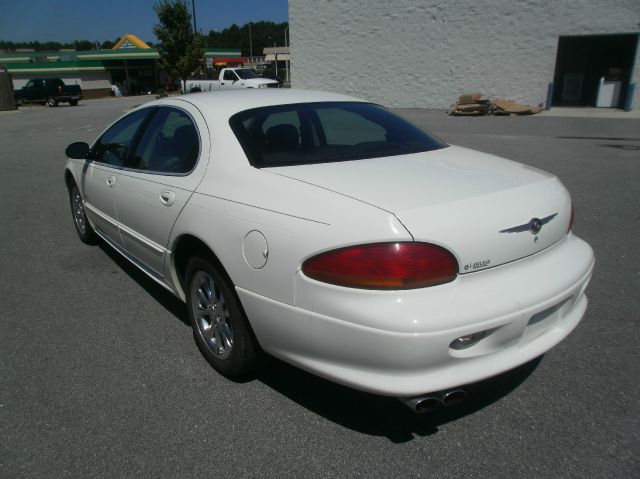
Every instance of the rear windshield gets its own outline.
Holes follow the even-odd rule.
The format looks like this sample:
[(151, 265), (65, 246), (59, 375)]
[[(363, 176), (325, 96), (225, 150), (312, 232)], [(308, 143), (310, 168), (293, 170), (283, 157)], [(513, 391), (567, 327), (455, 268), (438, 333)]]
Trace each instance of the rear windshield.
[(373, 104), (356, 102), (324, 102), (271, 106), (243, 111), (231, 117), (230, 125), (242, 146), (251, 164), (256, 167), (266, 167), (346, 161), (408, 154), (439, 149), (448, 145), (432, 134), (415, 126), (384, 108)]

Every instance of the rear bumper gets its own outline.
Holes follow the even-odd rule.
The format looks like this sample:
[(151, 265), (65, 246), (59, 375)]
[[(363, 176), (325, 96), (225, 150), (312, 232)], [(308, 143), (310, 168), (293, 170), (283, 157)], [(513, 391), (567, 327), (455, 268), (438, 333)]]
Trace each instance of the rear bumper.
[(65, 102), (77, 100), (80, 100), (84, 97), (80, 94), (76, 95), (65, 95), (56, 97), (56, 100), (60, 102)]
[[(557, 344), (573, 330), (582, 318), (588, 304), (584, 292), (593, 272), (594, 259), (592, 249), (577, 237), (570, 235), (559, 243), (531, 257), (492, 269), (461, 276), (453, 283), (420, 290), (393, 292), (364, 291), (331, 286), (313, 281), (298, 273), (295, 279), (296, 307), (271, 300), (239, 288), (238, 293), (260, 343), (266, 351), (311, 372), (354, 388), (390, 396), (410, 396), (449, 388), (485, 379), (518, 366), (542, 354)], [(461, 336), (488, 330), (492, 332), (469, 349), (455, 350), (450, 348), (451, 342)]]

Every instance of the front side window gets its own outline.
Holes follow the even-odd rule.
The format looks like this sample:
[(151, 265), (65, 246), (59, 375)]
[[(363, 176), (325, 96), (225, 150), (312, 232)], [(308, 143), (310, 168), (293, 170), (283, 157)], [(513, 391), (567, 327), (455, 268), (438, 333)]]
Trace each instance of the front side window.
[(231, 81), (235, 81), (237, 80), (237, 76), (235, 74), (232, 70), (226, 70), (223, 76), (223, 80)]
[(145, 119), (153, 110), (153, 108), (146, 108), (132, 113), (124, 117), (108, 129), (93, 146), (90, 159), (100, 162), (119, 167), (124, 166), (131, 147), (135, 139), (136, 134)]
[(439, 149), (448, 145), (432, 134), (415, 126), (380, 106), (362, 102), (323, 102), (263, 107), (241, 112), (231, 117), (229, 123), (252, 165), (258, 168), (356, 160), (371, 158), (402, 155)]
[(186, 173), (192, 170), (196, 164), (199, 153), (199, 137), (195, 124), (189, 115), (180, 109), (168, 107), (160, 107), (149, 122), (136, 147), (133, 157), (128, 165), (132, 168), (157, 173), (172, 173), (177, 174)]

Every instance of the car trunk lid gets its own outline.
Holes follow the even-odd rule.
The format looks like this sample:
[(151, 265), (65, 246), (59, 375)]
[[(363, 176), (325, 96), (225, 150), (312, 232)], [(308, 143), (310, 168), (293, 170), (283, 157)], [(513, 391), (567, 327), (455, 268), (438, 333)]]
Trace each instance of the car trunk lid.
[(400, 156), (343, 162), (270, 168), (267, 171), (318, 186), (369, 204), (394, 214), (416, 240), (438, 244), (450, 250), (458, 259), (460, 273), (467, 273), (507, 263), (536, 253), (554, 244), (566, 235), (571, 213), (570, 197), (558, 179), (547, 173), (509, 160), (463, 148), (451, 146), (440, 150)]

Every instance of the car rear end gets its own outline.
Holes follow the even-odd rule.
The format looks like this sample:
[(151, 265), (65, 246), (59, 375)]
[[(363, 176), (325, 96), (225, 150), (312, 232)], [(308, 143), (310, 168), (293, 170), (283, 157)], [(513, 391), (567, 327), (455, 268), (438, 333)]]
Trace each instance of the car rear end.
[[(295, 308), (274, 308), (273, 316), (287, 317), (292, 322), (308, 321), (309, 346), (289, 357), (303, 368), (338, 382), (374, 393), (404, 397), (455, 387), (499, 374), (537, 357), (559, 343), (576, 327), (588, 307), (585, 291), (593, 271), (594, 257), (590, 247), (570, 231), (574, 213), (568, 193), (556, 178), (511, 162), (506, 165), (518, 174), (494, 173), (492, 191), (475, 192), (464, 199), (460, 192), (448, 199), (444, 193), (433, 196), (411, 190), (412, 179), (393, 181), (395, 175), (381, 165), (390, 160), (381, 159), (365, 166), (384, 172), (377, 187), (373, 170), (367, 175), (354, 164), (342, 169), (340, 164), (272, 169), (275, 173), (309, 183), (314, 175), (318, 186), (329, 188), (320, 178), (332, 178), (334, 191), (370, 203), (376, 199), (354, 185), (348, 190), (334, 178), (368, 177), (368, 187), (377, 192), (377, 207), (386, 207), (407, 231), (413, 241), (377, 241), (373, 244), (357, 243), (327, 233), (325, 245), (309, 240), (313, 248), (304, 253), (295, 276)], [(426, 153), (440, 168), (451, 169), (455, 162), (444, 159), (458, 150)], [(423, 190), (446, 188), (449, 181), (442, 176), (433, 180), (422, 179)], [(256, 303), (247, 298), (249, 316), (263, 314)], [(489, 172), (491, 168), (476, 157), (475, 168)], [(307, 175), (302, 173), (306, 168), (328, 170)], [(548, 220), (539, 230), (533, 220), (539, 218)], [(408, 199), (395, 202), (387, 197), (404, 196)]]
[(55, 84), (56, 97), (57, 101), (62, 102), (76, 103), (83, 98), (82, 90), (79, 85), (67, 85), (61, 80), (57, 80)]
[[(327, 104), (281, 105), (242, 112), (229, 120), (250, 163), (263, 172), (310, 190), (315, 188), (344, 199), (344, 206), (323, 211), (324, 233), (298, 231), (287, 252), (298, 260), (295, 266), (281, 268), (293, 273), (293, 303), (267, 297), (256, 289), (238, 287), (239, 297), (265, 350), (314, 373), (355, 388), (389, 396), (408, 397), (478, 381), (516, 367), (546, 352), (570, 333), (583, 317), (587, 304), (585, 293), (595, 263), (591, 248), (571, 232), (573, 212), (570, 196), (559, 180), (548, 173), (490, 155), (444, 144), (370, 104)], [(354, 214), (353, 201), (379, 212), (379, 231), (394, 231), (405, 240), (389, 234), (387, 241), (379, 235), (368, 241), (352, 233), (363, 219)], [(304, 203), (304, 197), (293, 198), (291, 204)]]

